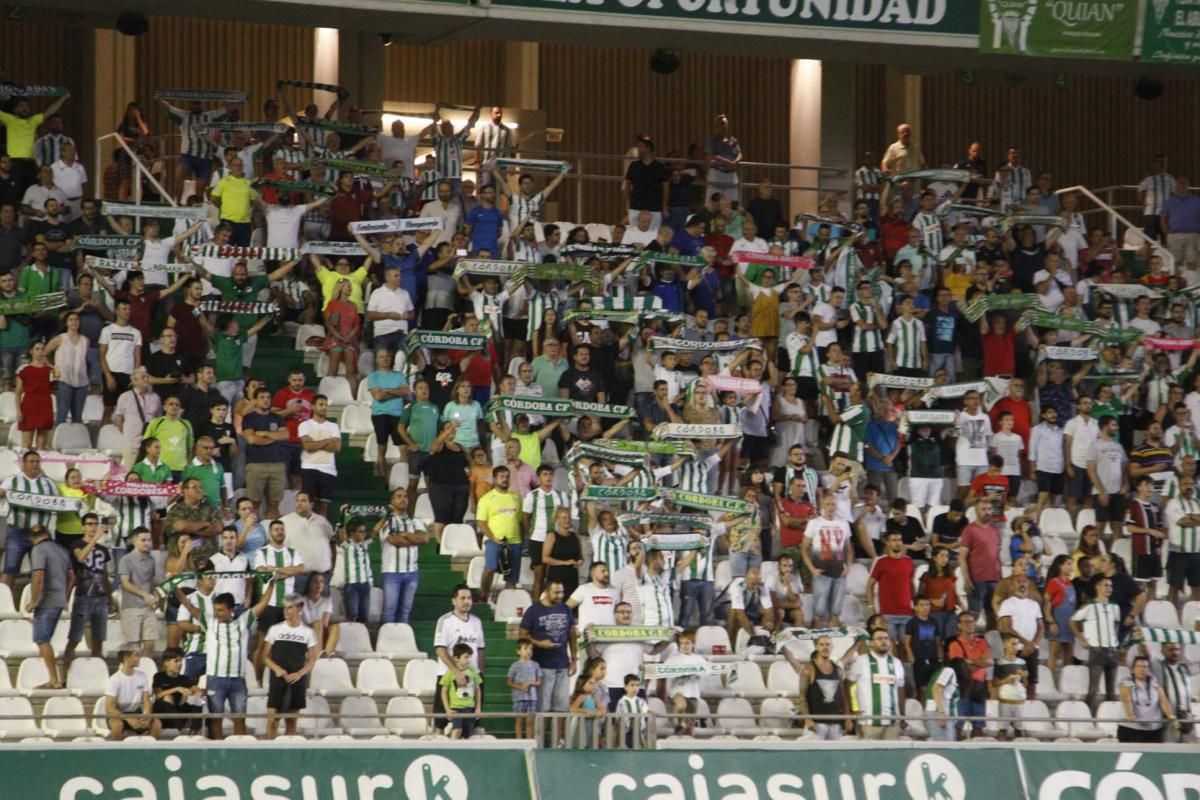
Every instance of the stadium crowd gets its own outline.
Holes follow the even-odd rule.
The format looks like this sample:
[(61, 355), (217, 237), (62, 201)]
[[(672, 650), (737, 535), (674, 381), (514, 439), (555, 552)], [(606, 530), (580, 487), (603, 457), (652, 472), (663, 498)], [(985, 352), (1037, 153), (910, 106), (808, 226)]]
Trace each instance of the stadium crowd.
[[(268, 676), (269, 736), (281, 714), (291, 734), (317, 661), (340, 651), (331, 617), (367, 623), (372, 585), (383, 589), (382, 623), (409, 623), (420, 578), (418, 550), (472, 520), (485, 556), (478, 590), (458, 586), (433, 642), (439, 670), (434, 706), (456, 736), (470, 737), (480, 706), (484, 634), (472, 607), (520, 584), (523, 556), (533, 567), (531, 602), (521, 611), (519, 659), (507, 674), (520, 735), (530, 735), (536, 711), (642, 714), (658, 696), (678, 733), (693, 733), (709, 677), (727, 675), (721, 655), (776, 653), (796, 670), (795, 723), (820, 737), (897, 738), (915, 697), (939, 740), (983, 735), (989, 699), (997, 702), (1000, 735), (1022, 735), (1021, 709), (1067, 670), (1085, 669), (1087, 712), (1115, 702), (1122, 741), (1190, 740), (1200, 583), (1200, 501), (1194, 493), (1200, 396), (1196, 296), (1200, 200), (1157, 156), (1140, 188), (1145, 228), (1118, 244), (1010, 146), (994, 171), (975, 142), (954, 168), (932, 168), (905, 124), (881, 160), (866, 152), (848, 195), (823, 199), (818, 214), (789, 214), (768, 183), (750, 187), (738, 180), (743, 152), (724, 114), (688, 159), (661, 160), (651, 135), (636, 135), (613, 224), (563, 227), (543, 218), (566, 171), (561, 162), (524, 159), (499, 106), (455, 124), (440, 103), (422, 131), (368, 129), (343, 102), (294, 113), (283, 82), (256, 124), (241, 120), (245, 108), (204, 97), (161, 97), (180, 136), (178, 206), (126, 204), (142, 172), (124, 149), (114, 165), (113, 193), (101, 200), (56, 112), (69, 98), (10, 97), (0, 116), (7, 137), (0, 175), (0, 374), (14, 401), (20, 454), (2, 485), (9, 512), (2, 579), (29, 616), (49, 691), (62, 688), (79, 644), (101, 657), (118, 607), (121, 644), (104, 711), (112, 737), (201, 727), (188, 712), (244, 713), (248, 685)], [(297, 346), (319, 349), (322, 385), (366, 395), (381, 510), (337, 517), (344, 396), (314, 390), (299, 366), (278, 386), (256, 378), (258, 338), (315, 325)], [(85, 459), (51, 449), (95, 394), (118, 434), (113, 474), (84, 481)], [(139, 160), (150, 130), (133, 102), (117, 130)], [(42, 455), (76, 463), (57, 481), (42, 470)], [(60, 619), (70, 624), (64, 653), (50, 644)], [(147, 655), (161, 662), (153, 680), (138, 667)], [(398, 458), (408, 478), (383, 486)]]

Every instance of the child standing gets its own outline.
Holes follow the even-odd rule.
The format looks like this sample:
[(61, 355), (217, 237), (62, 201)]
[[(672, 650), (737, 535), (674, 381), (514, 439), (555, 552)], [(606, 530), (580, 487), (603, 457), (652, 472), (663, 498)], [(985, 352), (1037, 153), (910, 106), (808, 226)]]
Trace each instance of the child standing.
[(529, 639), (519, 641), (517, 647), (518, 659), (510, 666), (507, 677), (507, 685), (512, 691), (513, 712), (518, 715), (515, 724), (515, 738), (533, 738), (534, 715), (537, 709), (537, 700), (538, 688), (542, 683), (542, 669), (533, 659), (533, 644)]
[(1005, 740), (1010, 729), (1015, 737), (1022, 734), (1015, 721), (1020, 719), (1022, 706), (1027, 698), (1027, 684), (1028, 676), (1025, 660), (1019, 654), (1020, 641), (1017, 636), (1005, 633), (1003, 637), (1004, 656), (995, 662), (993, 683), (999, 703), (999, 715), (1001, 719), (997, 740)]
[(925, 687), (941, 666), (939, 654), (943, 653), (940, 623), (931, 617), (932, 603), (929, 597), (919, 595), (914, 604), (915, 616), (909, 619), (905, 626), (904, 644), (911, 664), (914, 684), (918, 697), (922, 694)]
[(1010, 505), (1015, 505), (1019, 493), (1022, 470), (1022, 457), (1025, 447), (1023, 438), (1014, 432), (1014, 415), (1006, 410), (999, 417), (999, 431), (993, 434), (990, 445), (992, 453), (1002, 458), (1001, 475), (1007, 478), (1009, 484), (1008, 499)]
[(624, 696), (619, 699), (615, 710), (617, 714), (626, 716), (621, 725), (625, 746), (631, 748), (638, 747), (642, 747), (645, 741), (647, 717), (651, 714), (646, 700), (639, 695), (641, 685), (638, 675), (631, 673), (624, 676)]
[(928, 684), (924, 691), (926, 713), (936, 720), (936, 730), (929, 731), (931, 739), (952, 742), (956, 740), (955, 722), (952, 716), (957, 713), (959, 695), (956, 671), (951, 666), (939, 666), (929, 677)]
[(370, 537), (365, 522), (357, 520), (347, 525), (339, 526), (338, 567), (344, 582), (344, 600), (347, 621), (366, 624), (368, 620), (372, 582), (372, 572), (368, 550)]
[(478, 722), (478, 717), (469, 715), (480, 713), (482, 696), (480, 690), (484, 678), (470, 665), (474, 649), (464, 642), (459, 642), (452, 650), (451, 654), (461, 674), (466, 677), (466, 682), (461, 686), (457, 684), (455, 673), (449, 669), (439, 680), (443, 705), (452, 726), (450, 739), (470, 738)]
[(596, 682), (584, 673), (577, 678), (570, 702), (570, 713), (582, 716), (581, 720), (572, 720), (572, 729), (567, 738), (572, 747), (577, 740), (574, 731), (582, 727), (582, 732), (578, 739), (578, 746), (586, 749), (592, 747), (593, 724), (589, 721), (605, 713), (597, 706), (595, 694)]

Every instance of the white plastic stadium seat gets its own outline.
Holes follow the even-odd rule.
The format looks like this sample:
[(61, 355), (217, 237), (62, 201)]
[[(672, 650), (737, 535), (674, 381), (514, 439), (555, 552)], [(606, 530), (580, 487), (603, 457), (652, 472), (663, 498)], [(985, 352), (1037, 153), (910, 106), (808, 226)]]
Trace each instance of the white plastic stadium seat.
[(799, 676), (789, 662), (785, 660), (777, 660), (772, 662), (769, 668), (766, 686), (781, 697), (793, 697), (799, 695)]
[(339, 725), (352, 737), (365, 737), (386, 733), (386, 729), (380, 722), (376, 704), (373, 698), (360, 696), (352, 696), (344, 699), (340, 706), (338, 714)]
[(515, 622), (519, 622), (524, 613), (524, 610), (530, 608), (533, 602), (529, 592), (518, 588), (502, 590), (497, 598), (494, 608), (494, 619), (498, 621), (505, 620)]
[(428, 493), (423, 493), (418, 496), (416, 501), (414, 517), (428, 524), (432, 523), (434, 516), (431, 502)]
[(795, 707), (791, 701), (783, 698), (776, 697), (764, 699), (760, 709), (760, 730), (766, 733), (784, 734), (792, 728), (795, 717)]
[(123, 455), (128, 448), (127, 441), (117, 426), (110, 424), (100, 428), (97, 438), (97, 449), (109, 455)]
[(775, 692), (768, 690), (764, 683), (762, 671), (758, 663), (750, 661), (735, 662), (735, 668), (737, 679), (730, 683), (735, 691), (736, 696), (749, 699), (763, 699), (774, 696)]
[(346, 406), (343, 410), (340, 425), (342, 433), (350, 435), (363, 435), (371, 433), (373, 428), (369, 406), (354, 403)]
[(294, 349), (300, 351), (305, 351), (310, 349), (314, 350), (317, 348), (311, 348), (305, 343), (308, 339), (314, 336), (322, 337), (326, 334), (323, 326), (315, 324), (303, 324), (298, 327), (294, 342)]
[(481, 588), (481, 581), (485, 563), (484, 556), (475, 556), (470, 561), (466, 575), (466, 583), (469, 588), (477, 590)]
[[(299, 730), (308, 735), (325, 736), (343, 733), (342, 729), (334, 724), (332, 720), (332, 713), (328, 701), (323, 696), (314, 696), (307, 699), (306, 707), (302, 710), (299, 723)], [(291, 741), (304, 741), (305, 737), (301, 736)]]
[(327, 377), (321, 378), (318, 388), (318, 393), (323, 394), (327, 397), (331, 406), (345, 406), (354, 402), (352, 390), (348, 380), (342, 377)]
[(0, 392), (0, 423), (10, 424), (16, 421), (17, 411), (15, 392), (11, 391)]
[[(411, 697), (395, 697), (390, 700), (385, 711), (385, 723), (387, 730), (398, 736), (419, 737), (425, 735), (428, 731), (427, 721), (423, 716), (425, 712), (425, 706), (420, 698)], [(410, 667), (421, 662), (410, 662)], [(417, 716), (400, 716), (402, 715), (419, 715)]]
[(1096, 727), (1089, 708), (1086, 703), (1076, 700), (1070, 700), (1059, 703), (1055, 710), (1055, 724), (1057, 728), (1073, 737), (1087, 741), (1093, 741), (1106, 736), (1105, 732)]
[[(405, 690), (416, 697), (423, 699), (433, 698), (436, 690), (438, 675), (438, 662), (430, 659), (409, 661), (406, 665), (402, 684)], [(407, 698), (394, 698), (389, 703), (389, 713), (395, 701)], [(389, 720), (388, 728), (392, 728)]]
[(1038, 688), (1038, 697), (1048, 703), (1055, 703), (1067, 699), (1067, 696), (1057, 688), (1057, 683), (1052, 672), (1045, 663), (1039, 665)]
[(405, 623), (387, 623), (380, 626), (378, 631), (375, 652), (379, 655), (389, 659), (406, 660), (417, 658), (426, 658), (427, 654), (419, 649), (412, 627)]
[(1039, 519), (1039, 527), (1044, 535), (1056, 535), (1061, 536), (1065, 534), (1070, 535), (1075, 531), (1069, 512), (1062, 508), (1044, 508)]
[(36, 689), (50, 680), (49, 673), (43, 660), (37, 657), (30, 657), (22, 660), (17, 672), (16, 689), (25, 696), (39, 698), (57, 696), (64, 696), (68, 694), (67, 689)]
[[(1041, 700), (1027, 700), (1023, 705), (1021, 710), (1022, 722), (1020, 726), (1026, 735), (1039, 739), (1047, 739), (1051, 740), (1059, 738), (1064, 734), (1049, 721), (1051, 715), (1046, 703)], [(1039, 692), (1041, 688), (1039, 683)]]
[(66, 686), (72, 695), (79, 697), (93, 697), (102, 695), (106, 692), (109, 674), (106, 662), (102, 658), (90, 657), (78, 657), (72, 660), (67, 677)]
[(1099, 704), (1095, 716), (1096, 726), (1107, 736), (1116, 736), (1118, 723), (1126, 721), (1127, 717), (1124, 710), (1123, 705), (1120, 701), (1104, 701)]
[(450, 523), (443, 528), (439, 554), (454, 557), (474, 557), (483, 553), (483, 549), (479, 546), (475, 529), (468, 525), (461, 523)]
[(846, 590), (847, 594), (857, 597), (865, 597), (869, 576), (869, 571), (865, 565), (857, 561), (850, 565), (846, 572)]
[(1079, 700), (1086, 697), (1088, 689), (1088, 671), (1086, 666), (1080, 665), (1067, 665), (1062, 668), (1059, 677), (1058, 690), (1072, 700)]
[(348, 658), (356, 660), (372, 657), (374, 653), (367, 627), (361, 623), (345, 622), (340, 624), (340, 636), (337, 648), (338, 653)]
[[(696, 651), (710, 658), (714, 656), (714, 648), (722, 646), (724, 656), (732, 656), (733, 650), (727, 630), (724, 626), (707, 625), (696, 628)], [(717, 654), (717, 658), (721, 659), (721, 654)]]
[(82, 420), (84, 424), (100, 423), (103, 418), (103, 399), (101, 395), (88, 395), (85, 400), (82, 416)]
[(352, 682), (348, 666), (344, 660), (339, 658), (328, 658), (319, 660), (314, 664), (310, 677), (309, 690), (324, 697), (342, 697), (357, 694), (357, 690)]
[(14, 602), (11, 588), (6, 584), (0, 583), (0, 621), (12, 619), (18, 619), (22, 618), (17, 610)]
[(12, 697), (8, 698), (0, 698), (0, 740), (8, 740), (39, 736), (41, 733), (34, 719), (33, 709), (28, 699), (21, 697)]
[(736, 736), (752, 736), (758, 733), (753, 708), (748, 700), (740, 697), (729, 697), (721, 699), (717, 708), (717, 716), (720, 727)]
[(385, 658), (372, 658), (363, 660), (359, 665), (356, 681), (357, 692), (369, 697), (389, 697), (406, 695), (407, 693), (398, 683), (395, 664)]
[(81, 423), (68, 423), (56, 425), (53, 437), (53, 447), (57, 450), (69, 452), (78, 452), (91, 449), (92, 445), (91, 435), (87, 426)]
[(47, 737), (68, 739), (88, 735), (87, 722), (82, 702), (76, 697), (53, 697), (48, 699), (42, 710), (41, 729)]
[(1176, 608), (1173, 604), (1165, 600), (1151, 600), (1144, 606), (1143, 617), (1145, 625), (1151, 627), (1179, 628), (1181, 624)]
[(396, 488), (403, 487), (407, 488), (409, 481), (409, 471), (407, 462), (403, 461), (399, 461), (391, 466), (388, 479), (388, 488), (389, 492), (394, 491)]

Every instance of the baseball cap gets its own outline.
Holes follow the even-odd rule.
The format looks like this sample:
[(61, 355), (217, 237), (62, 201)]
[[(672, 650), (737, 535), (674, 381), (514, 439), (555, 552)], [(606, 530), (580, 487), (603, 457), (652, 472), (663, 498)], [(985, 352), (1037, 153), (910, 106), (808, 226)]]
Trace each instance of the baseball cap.
[(1036, 272), (1033, 277), (1033, 283), (1036, 284), (1048, 280), (1052, 277), (1049, 272), (1043, 269)]
[(690, 227), (695, 224), (703, 224), (703, 219), (697, 214), (692, 214), (688, 216), (684, 227)]

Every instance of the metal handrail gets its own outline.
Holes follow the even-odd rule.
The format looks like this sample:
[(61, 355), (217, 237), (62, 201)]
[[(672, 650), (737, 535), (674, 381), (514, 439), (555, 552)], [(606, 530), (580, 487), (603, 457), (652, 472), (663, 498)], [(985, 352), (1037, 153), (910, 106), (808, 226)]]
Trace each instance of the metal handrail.
[[(1135, 225), (1119, 212), (1116, 207), (1103, 200), (1087, 187), (1082, 185), (1078, 185), (1057, 190), (1054, 194), (1059, 195), (1071, 193), (1078, 193), (1088, 198), (1098, 206), (1109, 213), (1113, 228), (1112, 237), (1116, 240), (1115, 226), (1118, 221), (1128, 227), (1138, 229)], [(1175, 265), (1174, 257), (1158, 239), (1149, 237), (1143, 230), (1141, 235), (1163, 260), (1168, 273), (1173, 273)]]
[[(96, 138), (96, 175), (103, 176), (101, 155), (102, 151), (101, 143), (110, 139), (114, 140), (118, 146), (128, 154), (138, 174), (147, 178), (164, 199), (172, 206), (179, 206), (175, 200), (145, 166), (140, 158), (128, 145), (118, 133), (114, 132)], [(133, 181), (134, 200), (139, 203), (141, 199), (141, 179)]]

